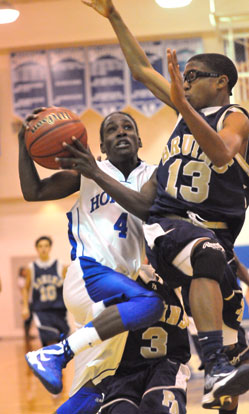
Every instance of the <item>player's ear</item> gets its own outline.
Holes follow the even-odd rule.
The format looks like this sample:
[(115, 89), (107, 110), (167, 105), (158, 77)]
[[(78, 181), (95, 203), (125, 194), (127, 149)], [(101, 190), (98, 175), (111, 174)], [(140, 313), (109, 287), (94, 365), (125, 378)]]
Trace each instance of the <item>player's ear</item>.
[(139, 147), (142, 148), (143, 146), (142, 142), (140, 137), (138, 137), (138, 139)]
[(227, 86), (229, 81), (228, 77), (226, 76), (228, 75), (223, 74), (225, 75), (221, 75), (217, 80), (217, 85), (218, 89), (221, 89)]
[(105, 145), (103, 141), (101, 141), (100, 144), (100, 148), (102, 153), (106, 153), (106, 150)]

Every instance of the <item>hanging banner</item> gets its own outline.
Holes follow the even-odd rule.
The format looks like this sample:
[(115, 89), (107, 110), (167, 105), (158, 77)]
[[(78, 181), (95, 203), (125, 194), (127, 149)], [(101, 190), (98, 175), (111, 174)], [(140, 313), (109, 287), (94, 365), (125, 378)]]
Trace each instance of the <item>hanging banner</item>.
[(30, 52), (12, 53), (11, 56), (12, 92), (13, 94), (14, 112), (22, 118), (25, 118), (27, 114), (31, 113), (35, 108), (49, 105), (48, 98), (48, 85), (47, 58), (46, 51), (40, 51)]
[[(12, 91), (14, 112), (23, 119), (36, 108), (40, 106), (59, 106), (66, 107), (80, 115), (90, 108), (104, 116), (114, 111), (120, 111), (129, 105), (149, 117), (155, 114), (165, 104), (159, 100), (142, 84), (134, 80), (131, 75), (119, 45), (103, 45), (98, 46), (58, 49), (15, 53), (11, 54)], [(195, 54), (202, 53), (203, 49), (202, 38), (190, 38), (188, 39), (166, 40), (151, 42), (143, 42), (141, 45), (154, 68), (165, 77), (169, 79), (167, 68), (166, 48), (176, 49), (181, 71), (183, 71), (187, 60)]]
[(86, 65), (85, 48), (69, 48), (67, 49), (57, 49), (48, 51), (48, 57), (50, 77), (51, 91), (50, 101), (56, 106), (66, 107), (78, 114), (80, 114), (85, 111), (87, 107), (86, 88)]
[[(150, 117), (160, 109), (160, 107), (164, 106), (164, 103), (158, 99), (140, 82), (135, 81), (130, 74), (131, 83), (130, 96), (131, 102), (131, 106), (135, 108), (147, 116)], [(164, 54), (163, 41), (159, 41), (157, 42), (147, 42), (141, 43), (141, 45), (146, 54), (155, 70), (157, 70), (162, 76), (164, 72), (163, 67), (163, 62), (166, 58)]]
[[(177, 57), (181, 73), (182, 72), (183, 73), (186, 64), (189, 59), (193, 56), (197, 54), (203, 53), (203, 43), (201, 38), (188, 38), (184, 39), (170, 39), (164, 42), (164, 55), (166, 60), (166, 51), (168, 47), (172, 50), (176, 50)], [(169, 76), (167, 66), (165, 75), (169, 80)]]
[(103, 46), (89, 47), (87, 51), (89, 70), (90, 104), (91, 108), (105, 116), (111, 112), (120, 110), (126, 106), (125, 79), (125, 62), (121, 51), (119, 45), (111, 45), (107, 46)]

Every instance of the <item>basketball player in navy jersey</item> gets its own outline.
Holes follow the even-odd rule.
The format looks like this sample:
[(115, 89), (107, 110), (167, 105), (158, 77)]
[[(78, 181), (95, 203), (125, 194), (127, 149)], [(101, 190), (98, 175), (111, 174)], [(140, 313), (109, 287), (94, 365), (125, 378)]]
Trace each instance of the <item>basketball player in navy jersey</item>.
[(30, 263), (26, 270), (26, 282), (23, 288), (23, 308), (22, 313), (25, 319), (29, 318), (31, 308), (34, 320), (37, 327), (42, 345), (44, 346), (58, 342), (60, 339), (61, 334), (67, 336), (69, 332), (69, 327), (67, 321), (67, 313), (63, 298), (63, 284), (67, 268), (57, 260), (50, 259), (50, 253), (52, 245), (52, 239), (47, 236), (40, 236), (35, 242), (35, 246), (39, 257), (34, 261)]
[[(148, 258), (159, 275), (165, 279), (172, 287), (181, 285), (187, 281), (191, 283), (189, 299), (192, 314), (197, 327), (205, 364), (205, 382), (202, 402), (203, 408), (214, 408), (220, 406), (226, 395), (237, 395), (245, 392), (249, 389), (248, 377), (249, 367), (245, 366), (235, 369), (229, 364), (226, 356), (222, 351), (222, 313), (225, 321), (231, 324), (225, 333), (224, 343), (237, 340), (233, 336), (236, 332), (238, 321), (234, 320), (232, 327), (229, 314), (225, 320), (228, 298), (236, 298), (236, 293), (239, 289), (235, 277), (235, 265), (233, 257), (233, 245), (243, 225), (249, 197), (248, 154), (249, 119), (246, 110), (238, 106), (230, 104), (229, 96), (238, 78), (237, 71), (232, 61), (224, 55), (209, 53), (194, 56), (187, 62), (182, 79), (175, 51), (167, 50), (168, 68), (171, 79), (171, 85), (164, 77), (154, 70), (147, 57), (122, 20), (111, 0), (81, 0), (109, 20), (117, 36), (128, 64), (135, 79), (140, 81), (149, 88), (154, 95), (179, 113), (178, 122), (165, 147), (156, 175), (156, 180), (151, 180), (145, 191), (139, 194), (119, 190), (118, 183), (110, 180), (91, 165), (91, 171), (86, 167), (85, 174), (96, 182), (127, 209), (148, 222), (144, 227)], [(148, 215), (148, 204), (151, 208)]]
[(105, 399), (101, 410), (101, 414), (149, 414), (153, 413), (164, 414), (177, 413), (181, 414), (186, 413), (186, 378), (189, 378), (189, 368), (185, 365), (190, 356), (187, 329), (187, 319), (185, 314), (179, 288), (175, 292), (169, 289), (163, 291), (166, 305), (165, 311), (160, 321), (148, 328), (129, 333), (121, 362), (114, 376), (107, 377), (102, 383), (105, 393)]
[[(188, 319), (184, 310), (181, 294), (179, 289), (174, 290), (166, 288), (155, 281), (159, 278), (154, 274), (154, 270), (148, 265), (143, 265), (139, 272), (138, 282), (147, 287), (156, 287), (165, 301), (164, 311), (159, 321), (151, 326), (129, 333), (123, 348), (122, 338), (119, 334), (114, 341), (106, 341), (104, 351), (98, 353), (98, 347), (94, 347), (95, 352), (91, 361), (85, 351), (76, 357), (77, 370), (79, 379), (74, 382), (70, 392), (70, 398), (56, 410), (56, 414), (89, 414), (96, 413), (96, 391), (105, 396), (101, 409), (101, 413), (110, 414), (134, 414), (138, 413), (151, 414), (152, 410), (160, 414), (169, 414), (174, 411), (182, 414), (186, 414), (186, 390), (190, 372), (186, 364), (190, 357), (190, 350), (187, 331)], [(110, 364), (110, 354), (112, 349), (117, 354), (120, 347), (123, 353), (117, 371)], [(93, 383), (85, 383), (90, 373), (92, 377)], [(92, 389), (92, 384), (97, 385)], [(97, 363), (99, 366), (96, 372)]]
[[(132, 280), (136, 278), (139, 269), (144, 260), (144, 241), (141, 220), (129, 214), (96, 184), (81, 175), (81, 161), (74, 158), (71, 166), (74, 171), (60, 171), (41, 181), (33, 162), (26, 150), (24, 140), (25, 128), (29, 126), (24, 124), (19, 134), (19, 175), (24, 198), (29, 201), (59, 199), (80, 190), (79, 199), (68, 214), (69, 224), (69, 237), (72, 247), (72, 262), (68, 270), (64, 286), (64, 297), (67, 308), (74, 314), (79, 329), (57, 345), (47, 347), (27, 354), (27, 359), (30, 366), (49, 391), (55, 394), (60, 392), (62, 387), (62, 369), (71, 358), (75, 356), (76, 366), (80, 365), (81, 351), (94, 345), (98, 347), (94, 355), (98, 352), (106, 354), (103, 362), (99, 358), (83, 379), (81, 370), (76, 370), (73, 392), (77, 389), (81, 393), (76, 396), (76, 405), (84, 401), (84, 411), (87, 403), (88, 413), (95, 413), (102, 400), (102, 393), (93, 393), (92, 388), (80, 387), (90, 381), (94, 375), (101, 373), (102, 377), (110, 371), (117, 368), (124, 349), (127, 333), (123, 334), (122, 338), (114, 338), (106, 343), (102, 341), (128, 330), (134, 330), (150, 325), (161, 317), (164, 309), (163, 299), (155, 292), (147, 289)], [(139, 190), (143, 184), (147, 182), (155, 169), (139, 159), (137, 153), (141, 143), (135, 120), (127, 113), (115, 112), (106, 117), (102, 123), (100, 131), (102, 152), (107, 155), (107, 159), (98, 163), (100, 169), (120, 181), (122, 186), (127, 186)], [(66, 413), (69, 406), (63, 408), (59, 412)], [(70, 412), (77, 409), (70, 406)]]

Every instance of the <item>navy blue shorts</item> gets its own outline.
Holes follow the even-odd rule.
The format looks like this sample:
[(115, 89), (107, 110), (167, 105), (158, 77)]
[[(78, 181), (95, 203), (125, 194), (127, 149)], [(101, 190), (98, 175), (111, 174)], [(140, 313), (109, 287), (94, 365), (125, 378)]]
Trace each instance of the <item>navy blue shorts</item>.
[(52, 310), (41, 311), (37, 311), (33, 312), (34, 320), (39, 332), (40, 339), (43, 346), (54, 343), (59, 342), (61, 334), (68, 335), (70, 329), (67, 321), (66, 314), (66, 310), (62, 309), (50, 309)]
[[(193, 240), (204, 237), (212, 238), (222, 245), (226, 252), (228, 261), (233, 253), (231, 250), (232, 244), (230, 234), (228, 230), (218, 230), (214, 231), (197, 226), (189, 222), (179, 219), (173, 219), (167, 218), (151, 218), (149, 224), (158, 223), (165, 232), (172, 229), (173, 230), (157, 238), (153, 250), (147, 245), (146, 250), (147, 255), (150, 262), (160, 276), (173, 288), (180, 286), (189, 285), (191, 277), (187, 276), (174, 266), (173, 267), (172, 262), (179, 252), (189, 243)], [(238, 329), (241, 321), (239, 316), (242, 308), (242, 293), (237, 281), (236, 272), (236, 266), (227, 264), (220, 287), (223, 298), (223, 319), (226, 325), (234, 329)]]
[(101, 385), (104, 386), (106, 396), (101, 414), (133, 414), (138, 413), (149, 414), (153, 413), (160, 414), (168, 414), (175, 412), (182, 414), (186, 414), (186, 383), (189, 376), (189, 370), (185, 365), (165, 359), (162, 358), (154, 360), (146, 361), (141, 368), (134, 363), (133, 367), (120, 367), (114, 377), (109, 377), (102, 381)]
[[(215, 234), (211, 230), (202, 228), (180, 219), (158, 218), (155, 222), (159, 224), (166, 233), (165, 235), (160, 236), (155, 239), (155, 244), (153, 250), (146, 244), (146, 253), (149, 261), (155, 269), (158, 274), (173, 288), (175, 288), (189, 282), (189, 277), (187, 276), (174, 266), (173, 267), (172, 262), (179, 252), (189, 243), (193, 240), (200, 238), (215, 238)], [(153, 220), (152, 222), (148, 224), (153, 224)]]

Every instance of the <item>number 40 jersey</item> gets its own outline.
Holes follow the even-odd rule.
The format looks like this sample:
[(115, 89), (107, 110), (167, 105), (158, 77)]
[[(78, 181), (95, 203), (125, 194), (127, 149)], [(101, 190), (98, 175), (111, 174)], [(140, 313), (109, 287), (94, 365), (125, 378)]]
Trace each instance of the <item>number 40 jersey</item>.
[[(104, 265), (133, 278), (137, 272), (144, 260), (144, 239), (141, 220), (129, 213), (123, 208), (100, 187), (92, 180), (81, 176), (80, 196), (76, 203), (67, 215), (69, 222), (69, 239), (72, 247), (71, 254), (72, 261), (79, 257), (89, 257)], [(149, 180), (156, 167), (142, 162), (132, 171), (126, 180), (124, 176), (109, 160), (98, 162), (99, 168), (125, 186), (137, 191)]]

